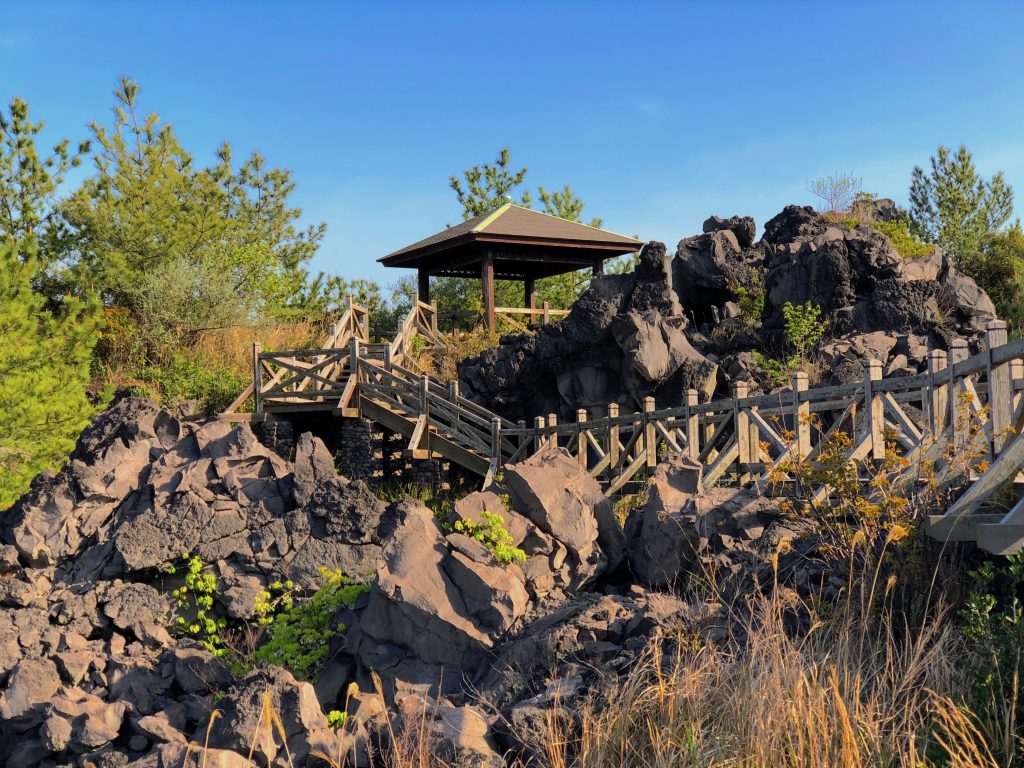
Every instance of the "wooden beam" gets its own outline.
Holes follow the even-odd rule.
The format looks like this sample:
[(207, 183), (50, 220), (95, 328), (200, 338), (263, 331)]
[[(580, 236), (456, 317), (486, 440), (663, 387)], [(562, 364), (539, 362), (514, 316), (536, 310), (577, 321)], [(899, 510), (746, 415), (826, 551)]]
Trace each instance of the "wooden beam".
[(421, 268), (418, 271), (418, 300), (426, 304), (430, 304), (430, 275), (425, 269)]
[(495, 327), (495, 306), (494, 283), (494, 264), (492, 252), (489, 249), (485, 254), (481, 262), (481, 274), (484, 314), (484, 320), (485, 328), (489, 331), (493, 331)]
[(988, 356), (987, 375), (989, 391), (989, 402), (993, 431), (992, 457), (998, 455), (1005, 443), (1013, 437), (1012, 432), (1014, 427), (1012, 382), (1009, 363), (993, 364), (993, 351), (1008, 342), (1007, 322), (1000, 320), (993, 320), (986, 324), (985, 350)]
[[(531, 276), (527, 276), (524, 281), (524, 308), (532, 310), (536, 308), (535, 278)], [(532, 315), (530, 319), (532, 320)]]

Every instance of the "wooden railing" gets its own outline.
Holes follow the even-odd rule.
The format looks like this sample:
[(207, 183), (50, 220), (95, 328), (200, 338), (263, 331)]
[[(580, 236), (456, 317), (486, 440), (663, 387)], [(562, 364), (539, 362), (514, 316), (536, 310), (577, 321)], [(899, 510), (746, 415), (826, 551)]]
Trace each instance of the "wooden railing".
[[(289, 380), (292, 391), (305, 391), (320, 378), (336, 377), (338, 369), (321, 366), (316, 357), (333, 354), (339, 348), (345, 348), (353, 338), (362, 341), (368, 341), (370, 320), (368, 309), (355, 303), (349, 294), (347, 308), (332, 326), (320, 349), (270, 353), (263, 353), (259, 343), (253, 344), (253, 380), (225, 410), (222, 415), (228, 416), (239, 413), (249, 398), (254, 398), (256, 412), (260, 412), (263, 387), (277, 394), (284, 394), (279, 386), (283, 380)], [(308, 381), (294, 380), (295, 368), (308, 368), (312, 371)]]
[[(1004, 551), (1012, 529), (1014, 547), (1024, 536), (1024, 500), (994, 516), (972, 516), (970, 526), (959, 521), (990, 502), (997, 491), (1019, 475), (1024, 457), (1024, 403), (1024, 340), (1008, 343), (1005, 322), (989, 323), (982, 352), (970, 357), (966, 340), (953, 339), (949, 352), (932, 350), (924, 374), (883, 378), (881, 361), (868, 361), (861, 381), (841, 385), (810, 388), (806, 373), (793, 374), (789, 387), (768, 395), (750, 395), (747, 382), (737, 382), (730, 397), (701, 403), (696, 390), (687, 391), (682, 406), (658, 409), (653, 398), (645, 398), (639, 411), (629, 412), (616, 403), (577, 412), (573, 420), (561, 423), (553, 413), (529, 423), (508, 421), (461, 395), (457, 382), (444, 385), (414, 370), (413, 338), (428, 344), (445, 343), (437, 331), (435, 307), (417, 302), (390, 343), (366, 343), (366, 310), (353, 304), (331, 332), (336, 346), (273, 353), (253, 352), (256, 412), (335, 408), (343, 416), (370, 415), (409, 435), (408, 454), (417, 459), (439, 454), (492, 478), (503, 466), (553, 446), (565, 449), (612, 495), (647, 476), (666, 452), (681, 452), (703, 465), (705, 486), (725, 481), (751, 485), (760, 492), (787, 493), (800, 481), (790, 468), (805, 462), (815, 462), (833, 437), (845, 432), (848, 462), (879, 462), (894, 453), (902, 469), (891, 478), (897, 492), (910, 491), (926, 463), (944, 488), (977, 479), (941, 518), (930, 519), (933, 535), (990, 541), (991, 551)], [(979, 457), (967, 470), (949, 460), (951, 451)], [(831, 489), (818, 488), (812, 498), (824, 502)]]
[[(496, 320), (504, 321), (520, 332), (528, 332), (527, 325), (539, 320), (540, 325), (549, 325), (554, 319), (569, 316), (570, 310), (551, 309), (548, 302), (544, 302), (540, 308), (529, 308), (495, 307)], [(526, 325), (518, 320), (520, 316), (525, 316)]]

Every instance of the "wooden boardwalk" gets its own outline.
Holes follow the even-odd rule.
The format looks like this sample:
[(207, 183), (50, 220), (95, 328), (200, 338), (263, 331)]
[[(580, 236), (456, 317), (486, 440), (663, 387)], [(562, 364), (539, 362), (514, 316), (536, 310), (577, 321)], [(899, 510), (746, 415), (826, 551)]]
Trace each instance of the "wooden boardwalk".
[[(883, 378), (881, 361), (867, 363), (862, 381), (836, 386), (810, 388), (805, 373), (795, 373), (788, 388), (773, 394), (749, 396), (747, 383), (737, 382), (731, 397), (699, 404), (696, 390), (687, 391), (683, 406), (658, 410), (650, 397), (638, 412), (623, 413), (615, 402), (591, 412), (581, 409), (574, 420), (560, 423), (554, 414), (515, 424), (461, 396), (457, 383), (442, 384), (417, 371), (409, 347), (447, 343), (437, 329), (435, 306), (416, 303), (391, 343), (369, 344), (368, 310), (351, 303), (321, 348), (271, 352), (253, 348), (254, 383), (224, 412), (225, 419), (262, 421), (313, 410), (345, 417), (363, 416), (408, 439), (406, 455), (415, 459), (441, 457), (489, 479), (504, 466), (552, 446), (564, 447), (612, 495), (647, 476), (666, 452), (680, 452), (703, 465), (705, 486), (721, 483), (750, 485), (762, 493), (791, 494), (803, 476), (796, 469), (812, 464), (842, 436), (846, 460), (868, 472), (885, 466), (891, 489), (908, 495), (925, 482), (951, 491), (956, 499), (944, 514), (929, 516), (925, 528), (937, 539), (974, 542), (987, 551), (1006, 554), (1020, 550), (1024, 538), (1024, 482), (1018, 483), (1024, 463), (1024, 439), (1017, 439), (1024, 425), (1024, 341), (1007, 342), (1006, 324), (996, 320), (988, 325), (983, 352), (969, 357), (967, 341), (954, 339), (950, 351), (931, 351), (925, 374)], [(831, 488), (808, 489), (816, 502), (826, 503)], [(239, 412), (251, 397), (253, 413)]]

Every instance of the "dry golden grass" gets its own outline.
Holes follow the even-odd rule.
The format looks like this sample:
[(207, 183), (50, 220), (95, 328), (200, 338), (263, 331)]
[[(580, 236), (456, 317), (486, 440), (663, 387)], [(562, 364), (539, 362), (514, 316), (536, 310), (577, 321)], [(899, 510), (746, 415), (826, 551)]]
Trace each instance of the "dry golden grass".
[[(844, 768), (895, 766), (919, 768), (935, 765), (993, 767), (997, 765), (969, 716), (953, 703), (958, 644), (950, 632), (936, 622), (916, 631), (883, 618), (872, 629), (844, 619), (837, 626), (819, 625), (805, 637), (795, 638), (784, 630), (781, 610), (770, 601), (759, 602), (745, 628), (750, 636), (721, 647), (709, 646), (675, 653), (665, 664), (660, 641), (653, 642), (646, 659), (610, 697), (596, 700), (584, 711), (582, 733), (577, 737), (553, 729), (548, 742), (550, 766), (598, 768), (724, 768), (731, 767)], [(935, 759), (945, 751), (949, 758)]]
[(458, 380), (458, 364), (465, 359), (477, 356), (487, 349), (498, 345), (498, 335), (490, 333), (481, 327), (466, 332), (458, 331), (444, 338), (444, 344), (431, 347), (424, 346), (418, 353), (413, 344), (413, 351), (417, 368), (443, 382)]
[(326, 320), (288, 323), (275, 322), (253, 327), (238, 326), (201, 332), (190, 343), (191, 351), (202, 359), (213, 359), (233, 373), (252, 376), (252, 345), (257, 342), (266, 350), (284, 350), (297, 349), (316, 344), (328, 334), (329, 324)]
[[(917, 629), (899, 624), (888, 609), (870, 622), (857, 622), (848, 617), (815, 625), (810, 633), (798, 638), (784, 628), (785, 607), (777, 599), (757, 598), (746, 608), (734, 640), (724, 646), (696, 645), (691, 638), (654, 638), (643, 661), (609, 692), (595, 696), (582, 710), (582, 729), (570, 732), (562, 727), (571, 720), (552, 713), (544, 746), (549, 768), (937, 768), (1002, 768), (992, 755), (971, 714), (957, 704), (956, 669), (962, 648), (940, 616)], [(386, 721), (388, 748), (368, 768), (450, 768), (435, 755), (424, 713), (420, 722), (399, 731)], [(281, 720), (267, 707), (259, 724), (268, 734), (254, 734), (253, 742), (268, 737)], [(321, 756), (333, 768), (352, 765), (348, 755)], [(664, 655), (670, 644), (680, 649)], [(206, 750), (193, 744), (198, 756)]]

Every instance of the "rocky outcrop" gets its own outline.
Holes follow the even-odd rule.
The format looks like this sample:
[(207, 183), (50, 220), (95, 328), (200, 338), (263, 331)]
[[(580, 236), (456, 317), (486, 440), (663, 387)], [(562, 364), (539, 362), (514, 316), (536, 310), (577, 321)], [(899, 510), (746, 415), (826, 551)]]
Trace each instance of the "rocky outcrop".
[(705, 391), (714, 388), (717, 367), (690, 344), (685, 332), (688, 323), (672, 285), (672, 264), (663, 244), (651, 241), (641, 250), (637, 267), (631, 274), (599, 276), (574, 305), (568, 317), (558, 324), (540, 327), (535, 333), (506, 338), (501, 346), (460, 364), (459, 375), (466, 395), (514, 420), (557, 412), (566, 419), (581, 407), (602, 409), (613, 401), (632, 411), (648, 396), (677, 401), (679, 391), (692, 385)]
[[(581, 406), (597, 417), (610, 402), (625, 410), (639, 410), (645, 397), (654, 395), (660, 408), (681, 405), (687, 389), (696, 389), (703, 400), (727, 394), (733, 380), (746, 380), (765, 392), (779, 383), (755, 361), (753, 353), (782, 357), (788, 354), (783, 307), (810, 303), (821, 309), (826, 333), (823, 348), (835, 342), (841, 351), (824, 354), (824, 380), (846, 382), (869, 359), (858, 355), (860, 337), (883, 332), (891, 341), (890, 350), (923, 340), (928, 349), (946, 349), (957, 335), (976, 343), (995, 312), (991, 299), (969, 278), (959, 273), (938, 249), (922, 259), (904, 260), (884, 235), (866, 223), (853, 228), (801, 206), (789, 206), (766, 223), (762, 240), (754, 242), (756, 228), (751, 217), (709, 217), (700, 234), (680, 239), (673, 259), (668, 259), (662, 243), (645, 244), (635, 273), (598, 278), (574, 306), (566, 321), (523, 335), (503, 338), (501, 345), (459, 365), (464, 391), (481, 403), (516, 421), (556, 413), (569, 420)], [(897, 213), (890, 200), (862, 205), (861, 221), (890, 221)], [(923, 369), (922, 357), (879, 357), (886, 369), (914, 373)], [(757, 295), (764, 297), (760, 314), (756, 314)]]
[[(248, 427), (219, 421), (191, 422), (144, 399), (121, 396), (83, 432), (69, 461), (59, 473), (37, 477), (30, 492), (0, 519), (0, 736), (0, 751), (12, 766), (68, 763), (95, 754), (95, 764), (145, 754), (156, 764), (182, 764), (189, 735), (208, 717), (214, 695), (231, 697), (232, 676), (207, 650), (185, 644), (170, 631), (173, 605), (167, 594), (183, 582), (165, 570), (187, 552), (201, 557), (217, 580), (215, 614), (238, 621), (252, 620), (256, 594), (271, 582), (287, 578), (305, 587), (317, 587), (324, 568), (364, 577), (381, 563), (384, 505), (361, 484), (338, 476), (324, 444), (307, 434), (299, 439), (294, 463), (285, 461), (257, 441)], [(287, 707), (300, 700), (303, 718), (314, 704), (321, 721), (324, 717), (310, 685), (292, 682)], [(292, 755), (302, 751), (300, 732), (310, 731), (305, 720), (296, 727)], [(224, 765), (242, 756), (225, 751)], [(281, 764), (284, 758), (267, 757), (267, 764)]]
[(502, 564), (483, 543), (458, 531), (446, 530), (427, 507), (409, 500), (398, 505), (398, 524), (384, 548), (384, 559), (357, 623), (347, 632), (345, 649), (357, 659), (364, 687), (372, 670), (385, 679), (389, 699), (402, 695), (458, 691), (462, 687), (464, 671), (480, 664), (527, 612), (531, 602), (542, 597), (576, 592), (622, 561), (624, 537), (599, 486), (564, 450), (545, 452), (503, 469), (508, 501), (493, 491), (473, 494), (457, 502), (449, 519), (481, 523), (484, 511), (502, 517), (514, 545), (522, 550), (525, 561)]

